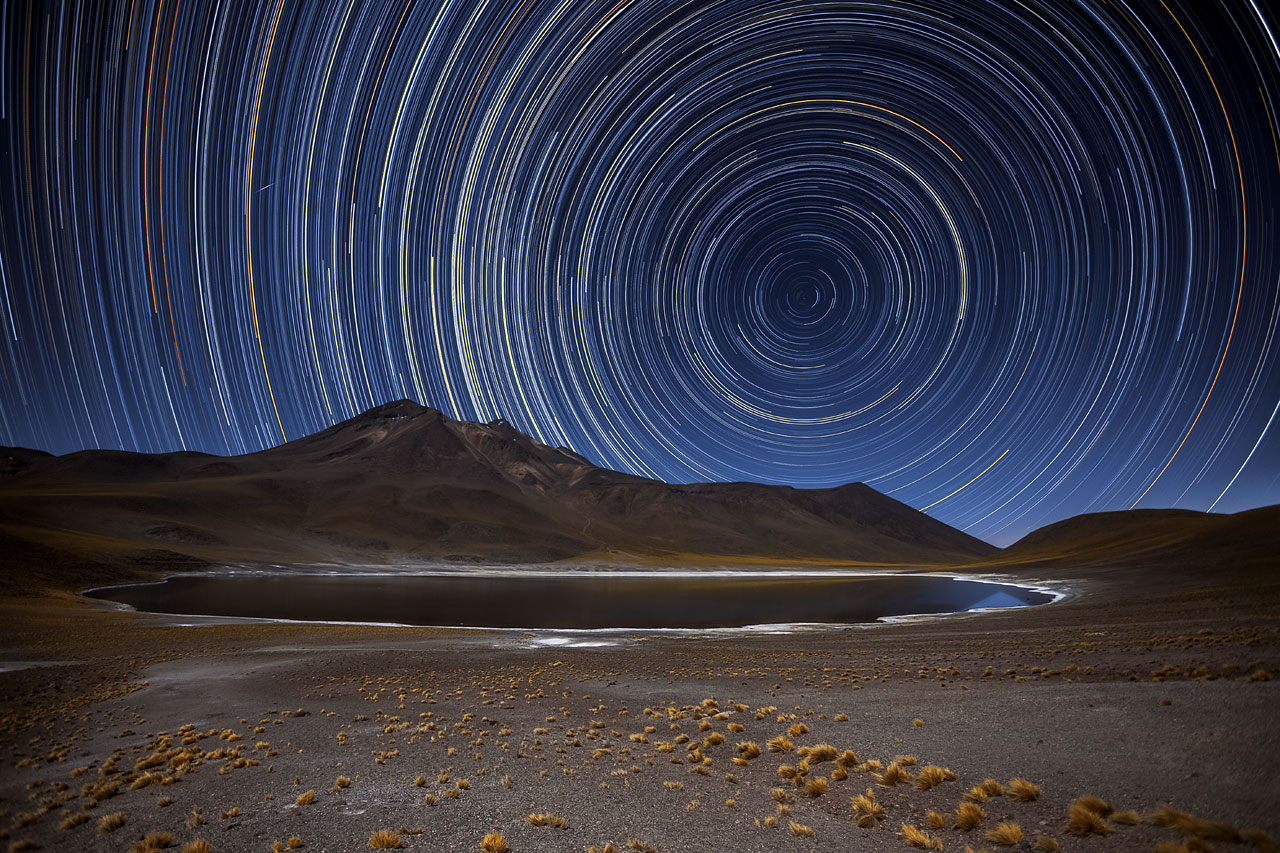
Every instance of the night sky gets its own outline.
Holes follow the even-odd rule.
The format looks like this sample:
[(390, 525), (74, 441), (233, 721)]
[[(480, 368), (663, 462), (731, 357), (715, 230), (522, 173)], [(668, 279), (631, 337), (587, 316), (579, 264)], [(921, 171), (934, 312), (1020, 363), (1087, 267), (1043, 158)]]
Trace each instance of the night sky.
[(249, 0), (4, 0), (0, 74), (0, 443), (64, 452), (89, 447), (246, 453), (310, 433), (385, 401), (408, 396), (465, 420), (505, 419), (548, 444), (569, 446), (602, 465), (675, 482), (742, 479), (814, 487), (859, 480), (998, 545), (1047, 522), (1090, 510), (1175, 506), (1229, 511), (1280, 501), (1280, 146), (1280, 16), (1265, 2), (781, 2)]

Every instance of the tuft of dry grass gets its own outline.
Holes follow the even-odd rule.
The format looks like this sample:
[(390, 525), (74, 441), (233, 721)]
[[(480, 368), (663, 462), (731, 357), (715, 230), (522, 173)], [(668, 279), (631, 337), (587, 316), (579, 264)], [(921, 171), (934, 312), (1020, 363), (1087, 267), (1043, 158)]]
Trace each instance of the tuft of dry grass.
[(174, 845), (174, 839), (172, 833), (162, 831), (151, 833), (144, 837), (138, 845), (138, 848), (145, 851), (165, 849)]
[(1141, 817), (1136, 810), (1125, 810), (1127, 811), (1115, 812), (1110, 817), (1112, 822), (1120, 825), (1129, 826), (1137, 825), (1141, 821)]
[(1104, 813), (1111, 814), (1111, 807), (1096, 797), (1086, 796), (1077, 799), (1070, 804), (1068, 812), (1068, 822), (1065, 830), (1068, 835), (1079, 837), (1094, 835), (1106, 836), (1111, 830), (1104, 817)]
[(567, 821), (563, 818), (550, 813), (530, 813), (527, 818), (528, 823), (535, 827), (540, 827), (549, 826), (560, 829), (565, 829), (567, 826)]
[(316, 796), (314, 790), (308, 790), (296, 798), (295, 803), (298, 806), (308, 805), (314, 803)]
[(420, 775), (415, 778), (414, 783), (415, 787), (425, 787), (428, 781), (425, 775)]
[(90, 815), (84, 811), (70, 814), (61, 822), (60, 827), (65, 830), (69, 830), (90, 820)]
[(823, 743), (807, 748), (804, 758), (812, 765), (836, 760), (840, 754), (836, 747), (830, 744)]
[(190, 842), (182, 848), (182, 853), (211, 853), (211, 848), (208, 842), (201, 839), (197, 839)]
[(351, 786), (352, 780), (344, 775), (340, 775), (335, 781), (332, 791), (336, 792)]
[(969, 831), (979, 826), (986, 817), (986, 813), (976, 802), (961, 802), (956, 811), (955, 828), (964, 831)]
[(899, 836), (907, 846), (917, 849), (926, 850), (941, 851), (943, 848), (941, 839), (930, 835), (929, 833), (909, 824), (902, 823)]
[(848, 768), (856, 766), (859, 762), (856, 753), (852, 750), (844, 750), (838, 758), (837, 762), (841, 767)]
[(1061, 853), (1062, 849), (1059, 843), (1053, 838), (1049, 836), (1041, 835), (1036, 838), (1034, 845), (1034, 849), (1043, 853)]
[(931, 810), (926, 814), (926, 819), (930, 829), (937, 830), (945, 829), (949, 820), (946, 815), (936, 811)]
[(944, 782), (955, 778), (955, 774), (946, 768), (939, 767), (935, 765), (929, 765), (920, 769), (915, 780), (915, 787), (920, 790), (928, 790)]
[(126, 823), (126, 818), (123, 812), (116, 812), (104, 816), (99, 820), (97, 825), (99, 834), (107, 834), (113, 832), (118, 829)]
[(299, 836), (291, 836), (286, 843), (286, 849), (301, 849), (304, 845)]
[(789, 752), (794, 748), (794, 744), (784, 735), (778, 735), (767, 742), (768, 749), (773, 752)]
[(761, 749), (758, 743), (751, 741), (740, 742), (737, 746), (737, 750), (747, 761), (752, 760), (761, 754)]
[(868, 788), (864, 794), (853, 796), (851, 800), (855, 815), (857, 825), (862, 828), (872, 828), (885, 817), (883, 806), (875, 800), (875, 795), (872, 789)]
[(824, 777), (818, 777), (808, 780), (803, 789), (804, 795), (811, 798), (815, 798), (821, 796), (826, 793), (830, 782)]
[(368, 844), (371, 849), (399, 849), (404, 846), (400, 837), (396, 832), (389, 830), (378, 830), (373, 832), (369, 838)]
[(805, 724), (801, 722), (797, 722), (790, 727), (787, 734), (792, 737), (797, 737), (805, 734), (809, 732), (809, 727)]
[(896, 762), (893, 762), (880, 773), (877, 777), (880, 784), (885, 787), (892, 787), (902, 783), (907, 783), (911, 781), (911, 775)]
[(913, 726), (917, 728), (923, 728), (924, 724), (923, 720), (919, 718), (915, 718), (913, 721)]
[(1023, 778), (1015, 778), (1010, 781), (1006, 787), (1006, 792), (1013, 798), (1019, 801), (1028, 802), (1038, 799), (1041, 793), (1040, 787)]
[(1023, 840), (1023, 832), (1018, 824), (1010, 822), (1001, 822), (994, 828), (987, 831), (986, 839), (992, 843), (1004, 846), (1015, 846)]
[[(502, 834), (497, 832), (492, 832), (485, 835), (482, 840), (480, 846), (483, 853), (507, 853), (510, 849), (508, 844)], [(607, 850), (609, 845), (605, 845)]]
[(794, 836), (813, 838), (815, 834), (814, 830), (810, 827), (793, 820), (789, 822), (789, 828)]
[(1075, 799), (1073, 803), (1081, 806), (1082, 808), (1095, 813), (1105, 818), (1111, 815), (1114, 810), (1106, 801), (1092, 795), (1083, 795)]

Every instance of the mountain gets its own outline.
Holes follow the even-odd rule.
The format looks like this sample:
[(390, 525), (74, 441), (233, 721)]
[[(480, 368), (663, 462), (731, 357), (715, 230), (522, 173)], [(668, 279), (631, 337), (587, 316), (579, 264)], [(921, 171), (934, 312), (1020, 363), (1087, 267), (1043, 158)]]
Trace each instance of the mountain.
[(1141, 509), (1079, 515), (1038, 529), (1004, 550), (981, 561), (983, 565), (1031, 565), (1083, 567), (1159, 566), (1168, 568), (1185, 566), (1195, 571), (1258, 568), (1280, 570), (1280, 504), (1229, 514), (1220, 514), (1174, 509)]
[(93, 450), (58, 456), (17, 448), (0, 449), (0, 534), (24, 547), (95, 556), (160, 552), (201, 561), (322, 562), (478, 561), (541, 562), (579, 558), (599, 561), (693, 563), (771, 560), (906, 564), (958, 563), (992, 554), (996, 549), (859, 483), (809, 490), (749, 483), (670, 484), (600, 468), (571, 450), (543, 445), (501, 420), (483, 424), (451, 420), (435, 410), (404, 400), (380, 406), (325, 430), (260, 452), (231, 458), (191, 452), (156, 454)]

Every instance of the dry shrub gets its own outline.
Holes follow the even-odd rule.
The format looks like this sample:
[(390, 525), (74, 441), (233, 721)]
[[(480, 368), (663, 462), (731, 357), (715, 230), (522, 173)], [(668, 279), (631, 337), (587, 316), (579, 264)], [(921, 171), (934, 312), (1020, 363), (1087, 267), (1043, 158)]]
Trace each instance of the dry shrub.
[(826, 793), (829, 783), (825, 777), (816, 777), (808, 781), (805, 785), (803, 792), (805, 796), (813, 798), (819, 797)]
[(485, 835), (481, 842), (481, 850), (485, 853), (508, 853), (510, 848), (502, 834), (497, 832), (492, 832)]
[(1080, 837), (1095, 835), (1105, 836), (1110, 833), (1111, 829), (1104, 818), (1103, 813), (1098, 810), (1099, 803), (1110, 814), (1110, 807), (1104, 802), (1095, 797), (1080, 797), (1069, 805), (1068, 822), (1065, 832), (1069, 835)]
[(933, 765), (929, 765), (920, 769), (915, 780), (915, 786), (920, 790), (928, 790), (940, 784), (948, 779), (949, 774), (953, 779), (955, 774), (945, 768)]
[(113, 832), (118, 829), (126, 823), (126, 816), (121, 812), (116, 812), (103, 816), (98, 822), (98, 834), (107, 834)]
[(945, 829), (948, 821), (947, 816), (939, 812), (930, 810), (926, 815), (926, 819), (930, 829), (937, 830)]
[(368, 842), (369, 847), (373, 849), (400, 849), (403, 845), (400, 837), (396, 832), (389, 830), (377, 830), (372, 833)]
[(797, 722), (790, 727), (787, 734), (792, 737), (797, 737), (805, 734), (809, 732), (809, 729), (807, 725), (801, 722)]
[(1040, 787), (1023, 778), (1015, 778), (1009, 782), (1006, 789), (1008, 794), (1015, 799), (1024, 802), (1029, 802), (1038, 799), (1041, 793)]
[(769, 750), (773, 752), (789, 752), (794, 748), (794, 744), (784, 735), (780, 735), (771, 739), (767, 743)]
[(793, 835), (797, 836), (813, 838), (815, 834), (814, 830), (810, 827), (799, 823), (795, 821), (789, 821), (789, 827)]
[(806, 750), (805, 757), (810, 764), (814, 765), (829, 761), (833, 761), (837, 759), (840, 753), (833, 745), (824, 743), (810, 747)]
[(750, 741), (740, 742), (737, 746), (737, 750), (743, 757), (749, 761), (757, 757), (761, 754), (761, 749), (758, 743)]
[(911, 825), (903, 823), (901, 827), (900, 837), (907, 846), (918, 849), (927, 850), (941, 851), (943, 848), (941, 839), (930, 835), (929, 833)]
[(884, 819), (885, 813), (882, 805), (876, 801), (874, 791), (869, 787), (864, 794), (854, 796), (851, 800), (855, 815), (857, 825), (862, 828), (874, 828), (879, 821)]
[(1004, 846), (1015, 846), (1023, 840), (1023, 832), (1018, 824), (1010, 822), (1002, 822), (986, 833), (986, 839), (993, 843)]
[(976, 803), (970, 802), (962, 802), (956, 809), (955, 829), (969, 831), (979, 826), (986, 817), (985, 811)]
[(535, 827), (540, 827), (549, 826), (560, 829), (565, 829), (567, 826), (567, 821), (563, 818), (550, 813), (531, 813), (527, 818), (529, 824)]
[(316, 796), (314, 790), (308, 790), (296, 798), (295, 803), (298, 806), (308, 805), (314, 803)]
[(892, 787), (901, 783), (907, 783), (911, 781), (911, 777), (909, 773), (900, 766), (896, 761), (887, 766), (884, 770), (877, 778), (881, 785), (887, 787)]
[(182, 848), (182, 853), (211, 853), (211, 848), (208, 842), (201, 839), (197, 839), (189, 843)]
[(1034, 849), (1043, 853), (1061, 853), (1062, 848), (1056, 840), (1048, 836), (1041, 835), (1037, 837), (1034, 845)]
[(59, 824), (63, 830), (71, 829), (84, 823), (90, 819), (90, 815), (86, 812), (78, 812), (69, 815)]

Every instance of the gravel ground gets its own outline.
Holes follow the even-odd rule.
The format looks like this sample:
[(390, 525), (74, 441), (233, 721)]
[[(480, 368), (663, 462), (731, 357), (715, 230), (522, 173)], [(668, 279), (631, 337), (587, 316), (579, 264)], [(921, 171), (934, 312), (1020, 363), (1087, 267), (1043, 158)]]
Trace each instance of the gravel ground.
[[(484, 835), (499, 831), (512, 851), (633, 849), (666, 851), (905, 850), (903, 823), (923, 829), (946, 850), (1033, 850), (1044, 835), (1068, 851), (1154, 850), (1161, 841), (1220, 850), (1270, 849), (1262, 838), (1202, 825), (1198, 835), (1149, 823), (1160, 806), (1280, 837), (1280, 681), (1280, 582), (1255, 576), (1196, 581), (1194, 574), (1117, 570), (1072, 573), (1073, 599), (1043, 608), (838, 631), (725, 637), (619, 636), (611, 647), (547, 646), (557, 635), (265, 624), (178, 625), (158, 617), (114, 612), (62, 593), (0, 599), (0, 826), (11, 849), (132, 850), (150, 833), (168, 833), (175, 851), (200, 838), (215, 851), (266, 851), (295, 837), (311, 851), (368, 851), (372, 832), (391, 829), (406, 850), (479, 851)], [(1069, 805), (1080, 795), (1099, 796), (1119, 812), (1137, 810), (1138, 826), (1103, 819), (1104, 836), (1068, 834)], [(1006, 790), (980, 803), (986, 818), (970, 832), (954, 828), (954, 814), (968, 792), (991, 778)], [(806, 768), (801, 750), (824, 744), (856, 754), (841, 763), (811, 752), (801, 786), (778, 773), (781, 766)], [(859, 829), (850, 798), (871, 789), (885, 816), (873, 827)], [(1024, 839), (1011, 847), (987, 840), (984, 833), (1003, 821), (1018, 824)], [(1036, 800), (1018, 800), (1007, 789), (1016, 777), (1040, 787)], [(914, 784), (928, 764), (952, 771), (931, 789)], [(884, 768), (898, 757), (911, 782), (884, 786)], [(565, 827), (531, 825), (532, 813), (563, 818)], [(758, 743), (763, 753), (747, 761), (737, 744)], [(792, 746), (776, 753), (766, 743), (780, 735)], [(118, 812), (124, 823), (106, 832), (103, 819)], [(929, 830), (930, 811), (943, 818), (944, 829)]]

